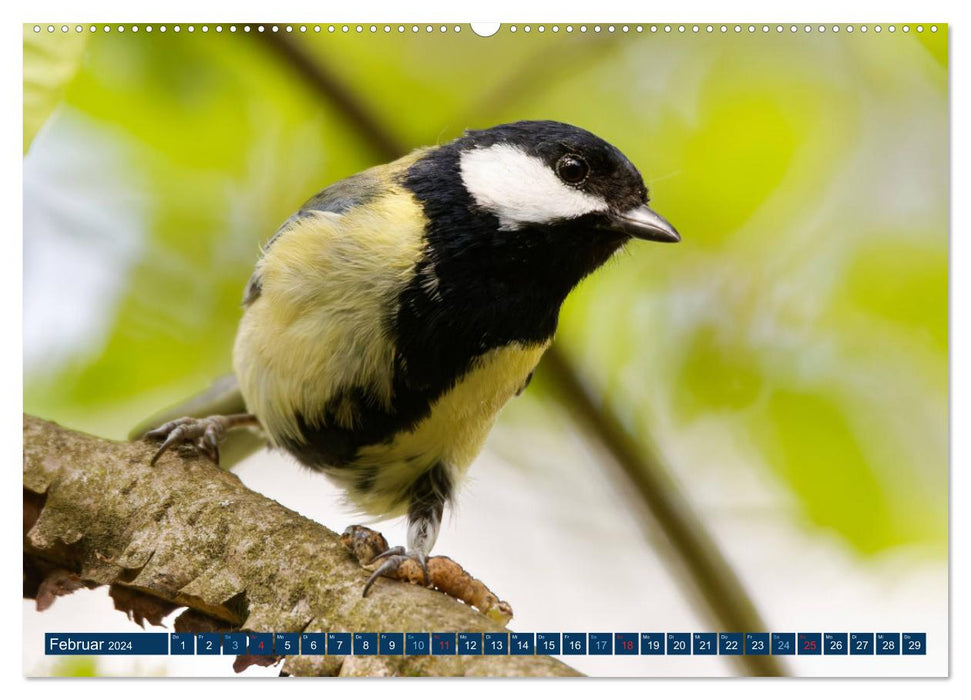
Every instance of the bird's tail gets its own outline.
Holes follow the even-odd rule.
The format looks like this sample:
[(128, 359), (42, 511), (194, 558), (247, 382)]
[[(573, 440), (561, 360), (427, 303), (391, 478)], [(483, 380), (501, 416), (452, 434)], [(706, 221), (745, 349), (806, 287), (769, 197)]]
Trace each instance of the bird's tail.
[[(212, 415), (229, 415), (243, 413), (247, 410), (235, 376), (231, 374), (214, 381), (207, 389), (155, 414), (140, 422), (129, 434), (129, 440), (141, 440), (146, 433), (169, 421), (184, 417), (203, 418)], [(226, 469), (230, 469), (243, 459), (263, 447), (267, 444), (265, 437), (252, 430), (241, 429), (228, 432), (220, 446), (220, 466)]]

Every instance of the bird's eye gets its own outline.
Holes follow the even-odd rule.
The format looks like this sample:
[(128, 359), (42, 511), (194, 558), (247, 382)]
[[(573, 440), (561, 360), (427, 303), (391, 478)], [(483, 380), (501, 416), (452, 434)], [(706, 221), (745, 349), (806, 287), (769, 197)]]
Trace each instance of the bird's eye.
[(570, 154), (561, 157), (556, 165), (556, 171), (561, 180), (572, 185), (577, 185), (583, 182), (587, 177), (589, 173), (589, 167), (585, 160), (579, 156)]

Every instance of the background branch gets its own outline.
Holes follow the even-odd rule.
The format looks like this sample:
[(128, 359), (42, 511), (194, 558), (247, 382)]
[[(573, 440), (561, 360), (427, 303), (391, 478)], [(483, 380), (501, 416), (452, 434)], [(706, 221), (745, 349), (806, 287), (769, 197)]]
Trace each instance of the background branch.
[[(382, 579), (365, 600), (360, 593), (369, 573), (354, 561), (335, 533), (244, 487), (238, 478), (201, 458), (167, 454), (153, 467), (148, 464), (155, 447), (146, 443), (116, 443), (68, 430), (34, 417), (24, 416), (24, 596), (37, 598), (39, 608), (49, 607), (55, 596), (86, 586), (110, 585), (115, 604), (136, 621), (156, 623), (182, 605), (188, 608), (175, 620), (176, 631), (241, 630), (267, 632), (337, 631), (504, 631), (503, 627), (454, 599), (421, 587)], [(431, 675), (550, 676), (578, 675), (573, 669), (547, 656), (315, 657), (288, 657), (282, 671), (292, 675)], [(258, 657), (238, 657), (236, 669), (261, 661)]]
[[(577, 366), (555, 343), (543, 358), (540, 371), (548, 375), (552, 386), (579, 426), (591, 440), (603, 446), (618, 467), (620, 479), (626, 482), (644, 504), (670, 544), (670, 549), (680, 566), (675, 568), (699, 595), (716, 630), (737, 632), (768, 630), (751, 597), (678, 486), (657, 451), (643, 446), (653, 444), (648, 435), (638, 441), (623, 426), (620, 416), (607, 402), (598, 400), (583, 380)], [(291, 66), (322, 99), (338, 109), (376, 153), (386, 160), (396, 159), (408, 150), (367, 106), (330, 70), (306, 51), (298, 41), (282, 34), (267, 32), (253, 35)], [(783, 675), (785, 666), (774, 656), (737, 656), (732, 658), (751, 675)]]

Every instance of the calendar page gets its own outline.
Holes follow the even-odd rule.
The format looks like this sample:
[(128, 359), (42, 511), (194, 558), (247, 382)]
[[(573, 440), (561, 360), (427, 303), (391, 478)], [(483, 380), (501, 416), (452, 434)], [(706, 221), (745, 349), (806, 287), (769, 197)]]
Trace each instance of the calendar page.
[(483, 677), (939, 677), (949, 675), (949, 32), (948, 23), (656, 23), (642, 6), (625, 22), (26, 23), (23, 27), (23, 675), (30, 677), (478, 676)]

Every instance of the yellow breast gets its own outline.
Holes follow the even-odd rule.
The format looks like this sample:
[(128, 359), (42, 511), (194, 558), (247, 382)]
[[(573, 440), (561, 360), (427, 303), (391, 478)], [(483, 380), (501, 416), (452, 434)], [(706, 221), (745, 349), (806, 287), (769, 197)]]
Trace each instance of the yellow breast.
[(453, 484), (459, 481), (481, 449), (501, 408), (521, 388), (549, 345), (548, 341), (540, 344), (526, 345), (515, 343), (489, 351), (477, 359), (470, 370), (448, 391), (433, 403), (429, 415), (412, 430), (398, 433), (391, 442), (361, 448), (354, 463), (366, 467), (377, 467), (377, 479), (369, 493), (349, 493), (350, 500), (366, 511), (374, 513), (393, 513), (392, 501), (405, 491), (421, 471), (436, 463), (440, 463), (447, 467)]

